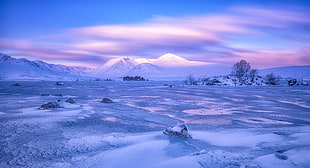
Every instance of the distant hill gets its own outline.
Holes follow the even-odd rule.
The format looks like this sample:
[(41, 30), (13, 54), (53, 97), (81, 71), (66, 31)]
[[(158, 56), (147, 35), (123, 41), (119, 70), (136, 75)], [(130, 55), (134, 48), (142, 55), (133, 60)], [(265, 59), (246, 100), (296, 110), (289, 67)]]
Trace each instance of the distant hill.
[(5, 54), (0, 53), (0, 80), (31, 80), (35, 79), (36, 80), (74, 80), (83, 78), (87, 78), (80, 75), (86, 75), (92, 69), (83, 67), (70, 67), (62, 65), (49, 64), (42, 61), (30, 61), (26, 59), (17, 59)]
[(259, 74), (264, 76), (265, 75), (271, 73), (276, 74), (274, 75), (280, 76), (284, 78), (293, 78), (306, 79), (310, 80), (310, 65), (308, 66), (291, 66), (281, 67), (265, 69), (259, 70)]

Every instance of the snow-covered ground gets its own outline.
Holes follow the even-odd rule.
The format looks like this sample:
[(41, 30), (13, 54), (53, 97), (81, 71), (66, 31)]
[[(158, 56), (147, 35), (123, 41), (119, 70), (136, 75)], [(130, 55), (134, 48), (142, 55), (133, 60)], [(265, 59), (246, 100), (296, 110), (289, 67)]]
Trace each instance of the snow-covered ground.
[[(81, 82), (64, 82), (64, 85), (58, 86), (53, 82), (26, 82), (22, 81), (20, 86), (12, 86), (13, 82), (0, 82), (0, 167), (102, 167), (106, 168), (123, 167), (176, 167), (180, 168), (211, 167), (241, 167), (245, 168), (284, 167), (310, 167), (310, 86), (293, 87), (249, 86), (240, 87), (184, 86), (179, 82)], [(181, 121), (187, 125), (192, 138), (186, 139), (164, 135), (163, 130), (176, 124)], [(61, 99), (60, 103), (64, 108), (43, 110), (37, 109), (44, 103), (57, 101)], [(100, 103), (103, 98), (112, 99), (113, 103)], [(69, 98), (73, 98), (76, 104), (70, 104), (63, 101)], [(54, 96), (61, 93), (63, 96)]]

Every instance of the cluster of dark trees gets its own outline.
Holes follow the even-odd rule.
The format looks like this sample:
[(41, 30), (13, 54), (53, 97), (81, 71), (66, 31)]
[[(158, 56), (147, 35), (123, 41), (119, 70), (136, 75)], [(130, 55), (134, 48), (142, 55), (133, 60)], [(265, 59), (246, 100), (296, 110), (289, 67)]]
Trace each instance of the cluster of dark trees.
[[(112, 79), (108, 78), (103, 79), (99, 78), (95, 78), (93, 79), (89, 79), (89, 81), (97, 81), (95, 82), (100, 81), (114, 81)], [(77, 79), (76, 81), (78, 81)]]
[(124, 78), (123, 76), (123, 81), (145, 81), (146, 79), (140, 76), (125, 76)]
[[(258, 75), (258, 73), (257, 69), (252, 69), (249, 63), (245, 60), (241, 60), (241, 61), (236, 63), (233, 65), (232, 76), (236, 76), (239, 81), (239, 82), (241, 85), (246, 84), (253, 83), (256, 78), (262, 78), (262, 77)], [(267, 74), (264, 79), (266, 84), (271, 85), (276, 85), (280, 83), (281, 77), (279, 76), (277, 76), (272, 73), (268, 74)]]
[(231, 75), (237, 77), (237, 80), (238, 78), (240, 84), (242, 85), (246, 84), (250, 82), (254, 82), (254, 77), (258, 75), (257, 70), (258, 69), (252, 69), (250, 65), (247, 61), (243, 60), (241, 60), (241, 61), (234, 64), (232, 70)]
[(283, 79), (279, 76), (277, 76), (272, 73), (268, 74), (265, 76), (266, 84), (273, 85), (278, 85), (279, 84), (281, 79)]
[(188, 85), (198, 85), (199, 81), (195, 79), (193, 75), (191, 74), (187, 76), (186, 77), (185, 84)]

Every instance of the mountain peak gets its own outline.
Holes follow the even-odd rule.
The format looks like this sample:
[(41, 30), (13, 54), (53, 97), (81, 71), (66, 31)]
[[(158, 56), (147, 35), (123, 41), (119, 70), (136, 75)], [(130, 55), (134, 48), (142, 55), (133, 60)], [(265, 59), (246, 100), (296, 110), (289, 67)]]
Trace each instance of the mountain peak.
[(168, 53), (166, 54), (165, 54), (158, 58), (158, 60), (177, 60), (188, 61), (186, 59), (178, 56), (174, 54)]
[(10, 62), (14, 60), (16, 59), (11, 57), (11, 56), (1, 53), (0, 54), (0, 63)]
[(176, 55), (169, 53), (167, 53), (156, 59), (151, 63), (154, 63), (155, 65), (162, 66), (196, 66), (205, 65), (209, 63), (204, 62), (194, 61), (190, 61), (186, 59)]
[(123, 57), (119, 58), (117, 62), (125, 63), (128, 62), (135, 62), (134, 59), (127, 57)]
[(111, 61), (115, 63), (114, 64), (116, 63), (121, 64), (137, 64), (137, 62), (135, 62), (135, 60), (131, 58), (127, 57), (123, 57), (119, 58), (113, 59), (115, 61)]
[(93, 72), (94, 75), (97, 75), (103, 77), (111, 77), (115, 76), (119, 77), (123, 76), (131, 69), (139, 63), (134, 60), (134, 59), (127, 57), (120, 57), (112, 59), (111, 59), (108, 61), (102, 66)]
[(140, 64), (145, 63), (150, 63), (153, 61), (151, 59), (143, 58), (137, 58), (133, 60), (137, 61), (136, 62)]

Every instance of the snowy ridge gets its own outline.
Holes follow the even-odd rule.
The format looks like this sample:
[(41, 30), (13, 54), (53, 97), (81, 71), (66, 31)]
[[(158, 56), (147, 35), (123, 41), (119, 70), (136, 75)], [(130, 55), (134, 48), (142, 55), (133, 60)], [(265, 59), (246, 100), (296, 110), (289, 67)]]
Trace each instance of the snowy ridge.
[(34, 79), (39, 80), (75, 80), (81, 78), (86, 78), (81, 76), (85, 74), (92, 69), (88, 68), (80, 67), (71, 67), (60, 65), (49, 64), (42, 61), (30, 61), (26, 59), (17, 59), (1, 53), (0, 58), (0, 80), (30, 80)]
[(310, 65), (306, 66), (291, 66), (281, 67), (258, 70), (261, 75), (265, 75), (269, 73), (272, 73), (279, 76), (286, 78), (300, 78), (309, 79), (310, 81)]
[(68, 67), (70, 66), (61, 65), (49, 64), (39, 60), (34, 60), (36, 61), (32, 61), (34, 62), (41, 66), (57, 71), (64, 72), (71, 74), (80, 75), (86, 75), (94, 69), (91, 68), (85, 67), (73, 66)]

